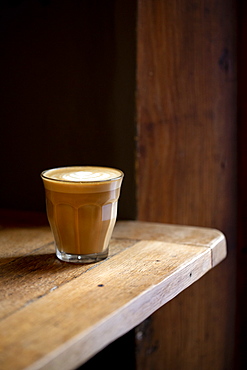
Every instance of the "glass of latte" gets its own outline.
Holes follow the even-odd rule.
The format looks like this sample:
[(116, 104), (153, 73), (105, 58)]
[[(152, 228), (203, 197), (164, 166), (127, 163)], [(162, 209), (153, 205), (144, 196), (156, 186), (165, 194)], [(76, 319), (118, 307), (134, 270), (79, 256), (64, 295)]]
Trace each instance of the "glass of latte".
[(47, 216), (54, 238), (57, 257), (62, 261), (80, 263), (90, 263), (100, 261), (108, 256), (109, 243), (116, 220), (117, 214), (118, 201), (122, 181), (124, 175), (122, 171), (114, 168), (89, 166), (75, 166), (73, 167), (65, 167), (50, 169), (42, 172), (41, 176), (45, 187)]

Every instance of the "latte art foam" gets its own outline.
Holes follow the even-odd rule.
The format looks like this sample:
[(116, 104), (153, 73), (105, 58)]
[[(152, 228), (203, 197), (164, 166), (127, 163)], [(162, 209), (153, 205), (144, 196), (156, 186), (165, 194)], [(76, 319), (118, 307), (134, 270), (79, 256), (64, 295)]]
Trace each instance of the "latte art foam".
[(95, 182), (106, 181), (118, 178), (122, 176), (122, 172), (118, 170), (110, 168), (100, 167), (70, 167), (66, 168), (59, 168), (46, 171), (45, 176), (46, 177), (52, 180), (56, 180), (74, 182)]
[(112, 178), (111, 174), (103, 172), (99, 172), (83, 171), (76, 171), (78, 172), (73, 172), (66, 174), (61, 174), (57, 177), (63, 180), (70, 181), (80, 181), (78, 182), (85, 181), (100, 181), (107, 180)]

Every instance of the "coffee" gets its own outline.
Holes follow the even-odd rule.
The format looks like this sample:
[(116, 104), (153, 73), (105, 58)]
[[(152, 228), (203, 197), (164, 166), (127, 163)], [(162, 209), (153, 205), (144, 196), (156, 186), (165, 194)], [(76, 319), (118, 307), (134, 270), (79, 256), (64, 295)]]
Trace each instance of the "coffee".
[(115, 169), (103, 167), (76, 166), (53, 169), (42, 172), (42, 178), (44, 182), (46, 197), (47, 216), (54, 236), (56, 247), (56, 253), (59, 258), (66, 261), (77, 262), (93, 262), (107, 257), (108, 253), (108, 246), (116, 220), (117, 214), (117, 203), (120, 193), (120, 189), (123, 177), (122, 171)]

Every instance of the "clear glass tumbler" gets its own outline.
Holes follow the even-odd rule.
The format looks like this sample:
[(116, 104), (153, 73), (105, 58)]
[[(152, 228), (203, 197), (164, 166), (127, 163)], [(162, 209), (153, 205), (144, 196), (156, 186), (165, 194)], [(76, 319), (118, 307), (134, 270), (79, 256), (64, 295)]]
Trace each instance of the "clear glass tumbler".
[(72, 167), (66, 167), (56, 168), (44, 171), (41, 174), (45, 189), (47, 215), (54, 238), (55, 242), (56, 254), (59, 259), (67, 262), (88, 263), (100, 261), (108, 256), (109, 243), (116, 220), (119, 194), (124, 174), (121, 170), (105, 167), (81, 166), (76, 166)]

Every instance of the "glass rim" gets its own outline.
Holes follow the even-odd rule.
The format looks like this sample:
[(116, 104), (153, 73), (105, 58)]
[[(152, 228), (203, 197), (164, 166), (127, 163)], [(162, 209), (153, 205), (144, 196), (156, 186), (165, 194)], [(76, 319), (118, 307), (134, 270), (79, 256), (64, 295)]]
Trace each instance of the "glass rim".
[[(56, 182), (65, 183), (81, 184), (100, 183), (108, 182), (118, 180), (124, 177), (124, 172), (118, 169), (113, 167), (97, 166), (92, 166), (89, 165), (85, 166), (70, 166), (56, 167), (45, 170), (41, 172), (41, 178)], [(116, 177), (112, 177), (108, 179), (102, 180), (79, 181), (72, 180), (56, 179), (45, 175), (46, 172), (65, 169), (69, 169), (70, 168), (94, 168), (111, 169), (119, 172), (121, 174), (120, 175)]]

